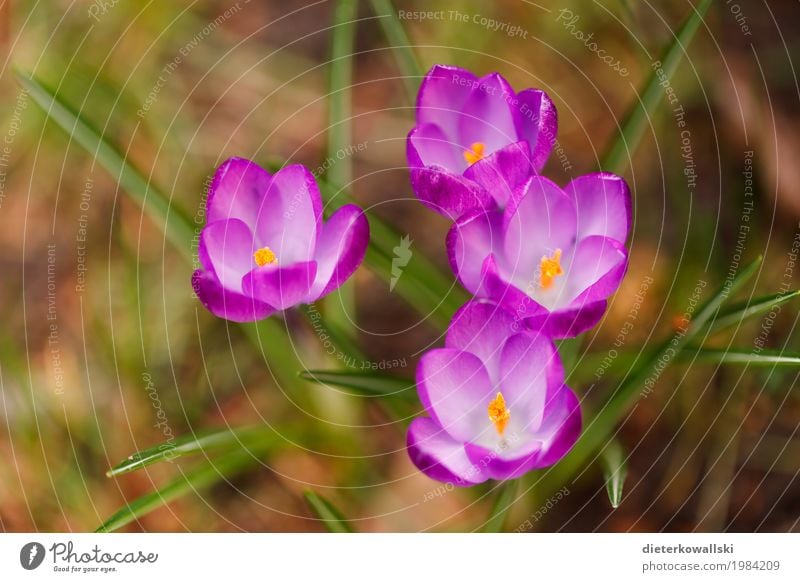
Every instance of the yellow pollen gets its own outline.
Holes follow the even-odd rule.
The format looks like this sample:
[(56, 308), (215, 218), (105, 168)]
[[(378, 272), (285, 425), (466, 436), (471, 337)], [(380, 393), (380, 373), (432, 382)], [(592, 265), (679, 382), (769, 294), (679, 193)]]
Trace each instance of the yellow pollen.
[(472, 165), (482, 159), (483, 159), (485, 150), (485, 144), (481, 142), (474, 142), (470, 147), (470, 149), (464, 151), (463, 154), (464, 158), (468, 164)]
[(268, 247), (262, 247), (254, 252), (253, 257), (256, 264), (260, 267), (270, 264), (277, 263), (277, 258), (274, 252)]
[(556, 249), (551, 257), (543, 256), (540, 263), (539, 286), (543, 289), (549, 289), (553, 284), (555, 277), (563, 274), (563, 270), (560, 261), (562, 253), (561, 249)]
[(510, 410), (506, 408), (505, 400), (501, 392), (498, 392), (496, 396), (489, 404), (487, 409), (489, 418), (494, 425), (499, 435), (503, 435), (510, 418)]

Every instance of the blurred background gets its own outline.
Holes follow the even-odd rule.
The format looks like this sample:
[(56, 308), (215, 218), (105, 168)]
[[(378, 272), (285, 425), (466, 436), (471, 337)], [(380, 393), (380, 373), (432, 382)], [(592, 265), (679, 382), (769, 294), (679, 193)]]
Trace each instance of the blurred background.
[[(472, 531), (486, 519), (492, 485), (452, 491), (418, 473), (405, 454), (405, 426), (420, 406), (409, 403), (396, 415), (374, 400), (299, 379), (296, 370), (341, 368), (342, 360), (329, 356), (324, 333), (295, 311), (265, 327), (237, 326), (212, 317), (191, 295), (191, 266), (99, 161), (45, 115), (15, 80), (13, 68), (33, 74), (110, 141), (198, 230), (203, 224), (204, 191), (216, 167), (229, 156), (305, 164), (323, 176), (345, 160), (353, 174), (344, 187), (359, 203), (410, 240), (411, 262), (423, 251), (450, 276), (443, 243), (448, 224), (414, 200), (405, 164), (405, 139), (415, 112), (381, 22), (391, 4), (365, 1), (359, 4), (352, 87), (352, 144), (339, 156), (327, 151), (330, 56), (334, 2), (168, 2), (0, 0), (0, 134), (0, 322), (0, 526), (3, 531), (91, 531), (135, 499), (161, 489), (163, 493), (126, 531), (323, 531), (302, 496), (310, 488), (332, 501), (360, 531)], [(580, 344), (572, 386), (588, 405), (601, 405), (625, 374), (623, 351), (651, 345), (686, 325), (686, 312), (760, 254), (765, 261), (741, 298), (800, 288), (796, 254), (800, 248), (800, 88), (794, 62), (800, 54), (800, 6), (795, 0), (715, 2), (646, 126), (646, 135), (624, 166), (635, 200), (630, 269), (603, 322)], [(725, 367), (697, 362), (672, 365), (621, 421), (616, 436), (628, 461), (622, 504), (612, 509), (596, 462), (569, 478), (558, 497), (537, 490), (537, 473), (525, 477), (505, 528), (539, 531), (797, 531), (800, 527), (800, 405), (797, 367)], [(658, 2), (395, 1), (394, 8), (424, 70), (436, 63), (455, 64), (481, 74), (499, 70), (517, 90), (534, 86), (548, 91), (559, 111), (558, 143), (544, 174), (561, 184), (594, 168), (679, 26), (694, 8), (688, 0)], [(387, 373), (410, 379), (420, 353), (442, 343), (439, 329), (372, 271), (362, 266), (340, 301), (313, 307), (344, 319), (360, 354), (350, 368), (386, 368)], [(105, 472), (138, 450), (199, 432), (243, 426), (260, 427), (258, 443), (246, 461), (220, 467), (211, 453), (164, 462), (109, 479)], [(711, 341), (748, 348), (798, 349), (797, 304), (788, 302)], [(190, 487), (168, 489), (190, 474)]]

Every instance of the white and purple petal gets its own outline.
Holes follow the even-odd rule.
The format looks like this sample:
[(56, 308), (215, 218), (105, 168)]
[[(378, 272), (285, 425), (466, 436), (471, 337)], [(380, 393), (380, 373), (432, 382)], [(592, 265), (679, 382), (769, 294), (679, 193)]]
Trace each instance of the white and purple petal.
[(363, 260), (369, 241), (369, 227), (367, 219), (362, 210), (357, 206), (351, 204), (343, 206), (333, 213), (323, 226), (314, 258), (317, 264), (316, 276), (307, 301), (312, 301), (331, 292), (341, 286), (355, 271)]

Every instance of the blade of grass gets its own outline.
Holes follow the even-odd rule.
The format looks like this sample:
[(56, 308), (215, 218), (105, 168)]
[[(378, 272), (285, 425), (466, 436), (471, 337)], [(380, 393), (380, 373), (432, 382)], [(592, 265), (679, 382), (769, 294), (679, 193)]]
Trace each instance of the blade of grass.
[(698, 363), (736, 365), (761, 366), (779, 366), (800, 367), (800, 354), (782, 351), (766, 350), (756, 352), (735, 348), (722, 349), (702, 348), (693, 350), (689, 348), (680, 354), (680, 361), (692, 360)]
[(546, 473), (538, 489), (545, 497), (560, 486), (565, 479), (574, 474), (584, 466), (594, 452), (609, 438), (620, 419), (640, 397), (640, 386), (650, 378), (654, 384), (663, 371), (674, 359), (676, 354), (710, 324), (712, 324), (722, 305), (755, 274), (762, 262), (762, 256), (758, 258), (740, 271), (727, 288), (723, 286), (708, 300), (701, 306), (688, 329), (665, 340), (660, 347), (643, 358), (642, 363), (636, 365), (628, 372), (607, 403), (591, 420), (583, 433), (568, 455)]
[(390, 0), (372, 0), (373, 10), (379, 18), (380, 24), (392, 48), (395, 59), (403, 77), (403, 82), (409, 97), (410, 102), (414, 103), (421, 78), (423, 73), (404, 28), (397, 16), (397, 12)]
[(308, 504), (316, 516), (320, 518), (328, 530), (333, 533), (353, 533), (353, 528), (338, 509), (329, 501), (323, 497), (312, 491), (305, 491), (304, 496)]
[(488, 533), (493, 533), (502, 532), (506, 519), (508, 513), (517, 498), (518, 480), (504, 482), (498, 485), (498, 490), (492, 507), (489, 516), (483, 526), (482, 531)]
[(33, 77), (15, 69), (15, 75), (18, 81), (30, 95), (35, 103), (65, 132), (99, 162), (142, 209), (163, 231), (178, 252), (187, 260), (192, 261), (191, 243), (194, 236), (194, 230), (186, 214), (175, 206), (158, 190), (151, 185), (142, 174), (129, 163), (118, 150), (107, 141), (88, 123), (78, 114), (73, 111), (51, 91)]
[(254, 461), (253, 453), (236, 452), (224, 456), (208, 464), (184, 474), (157, 491), (142, 496), (129, 503), (114, 514), (98, 528), (95, 532), (112, 532), (177, 499), (191, 492), (199, 492), (213, 485), (223, 478), (228, 478), (248, 468)]
[[(601, 160), (600, 167), (606, 171), (621, 173), (625, 168), (633, 152), (637, 147), (643, 136), (650, 116), (665, 99), (657, 72), (653, 70), (640, 97), (632, 106), (624, 118), (621, 127), (619, 136), (611, 145)], [(711, 4), (711, 0), (701, 0), (680, 28), (671, 44), (666, 50), (661, 61), (661, 68), (667, 79), (672, 79), (680, 63)]]
[[(340, 152), (347, 152), (352, 142), (352, 129), (351, 125), (352, 109), (351, 103), (352, 69), (352, 58), (354, 47), (355, 24), (358, 6), (356, 0), (337, 0), (333, 18), (328, 105), (328, 119), (329, 123), (327, 152), (329, 158), (337, 161), (326, 171), (326, 178), (332, 184), (340, 188), (349, 186), (352, 181), (352, 171), (351, 156), (347, 155), (340, 158)], [(326, 318), (348, 338), (355, 337), (355, 331), (348, 315), (355, 313), (355, 303), (354, 284), (352, 280), (346, 282), (335, 292), (323, 299), (326, 309)]]
[(309, 370), (299, 372), (299, 377), (309, 381), (324, 385), (330, 385), (344, 388), (355, 394), (372, 397), (385, 397), (400, 398), (413, 401), (416, 397), (414, 380), (391, 376), (368, 373), (358, 373), (337, 371)]
[[(78, 114), (74, 112), (56, 95), (33, 77), (15, 69), (15, 74), (19, 82), (29, 93), (37, 105), (64, 131), (100, 163), (119, 184), (123, 189), (163, 231), (180, 255), (191, 264), (193, 260), (192, 242), (196, 234), (191, 222), (184, 213), (172, 205), (158, 189), (149, 184), (141, 172), (137, 169), (112, 145)], [(262, 337), (269, 340), (271, 354), (267, 355), (269, 365), (281, 382), (290, 382), (299, 366), (296, 358), (290, 350), (283, 349), (280, 354), (272, 354), (273, 347), (287, 345), (285, 332), (276, 317), (245, 326), (246, 335), (260, 347)]]
[(601, 451), (600, 459), (603, 469), (609, 501), (614, 509), (618, 508), (621, 503), (624, 483), (627, 473), (626, 454), (622, 446), (616, 439), (612, 439), (606, 447)]
[(800, 290), (796, 290), (788, 292), (773, 294), (752, 299), (745, 302), (728, 306), (724, 309), (720, 310), (720, 314), (715, 320), (711, 329), (712, 333), (716, 333), (730, 327), (737, 326), (746, 319), (770, 311), (775, 307), (793, 299), (800, 295)]
[(106, 473), (107, 477), (114, 477), (137, 470), (157, 462), (202, 453), (212, 449), (221, 449), (245, 447), (251, 442), (262, 442), (266, 440), (273, 440), (275, 433), (274, 429), (264, 426), (251, 426), (230, 430), (226, 430), (179, 437), (171, 442), (166, 442), (133, 454)]

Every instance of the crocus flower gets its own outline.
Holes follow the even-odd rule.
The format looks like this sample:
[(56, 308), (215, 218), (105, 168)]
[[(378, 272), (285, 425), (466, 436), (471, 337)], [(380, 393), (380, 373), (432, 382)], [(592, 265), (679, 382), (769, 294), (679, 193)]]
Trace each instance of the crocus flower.
[(423, 355), (417, 369), (417, 390), (428, 416), (415, 418), (408, 429), (407, 442), (410, 458), (417, 467), (431, 478), (458, 486), (469, 486), (491, 479), (502, 480), (516, 478), (528, 471), (554, 464), (567, 453), (580, 434), (581, 422), (579, 404), (573, 392), (565, 385), (563, 368), (556, 349), (551, 340), (540, 333), (526, 330), (516, 332), (513, 314), (492, 303), (473, 301), (464, 306), (455, 316), (446, 335), (445, 348), (432, 350)]
[(368, 223), (360, 208), (346, 204), (333, 213), (327, 221), (323, 221), (320, 192), (312, 174), (302, 165), (289, 165), (272, 175), (251, 161), (232, 157), (217, 170), (210, 188), (206, 206), (207, 222), (200, 236), (198, 257), (203, 268), (194, 272), (192, 281), (195, 292), (205, 307), (215, 315), (233, 321), (244, 322), (262, 319), (273, 313), (301, 303), (309, 303), (336, 289), (351, 276), (363, 259), (369, 239)]
[(465, 69), (450, 66), (436, 65), (427, 74), (418, 93), (416, 111), (416, 125), (408, 135), (407, 149), (412, 185), (417, 196), (429, 207), (453, 219), (472, 209), (504, 207), (513, 190), (534, 172), (538, 172), (544, 165), (553, 147), (557, 129), (557, 114), (553, 103), (543, 91), (529, 88), (516, 93), (499, 73), (492, 73), (480, 78)]
[(551, 181), (537, 176), (531, 177), (512, 199), (504, 211), (474, 211), (458, 220), (451, 228), (447, 241), (449, 260), (460, 281), (471, 293), (503, 304), (514, 312), (516, 319), (555, 338), (574, 337), (595, 325), (604, 313), (608, 297), (617, 289), (628, 265), (625, 245), (631, 217), (630, 193), (623, 179), (607, 172), (578, 177), (563, 190)]

